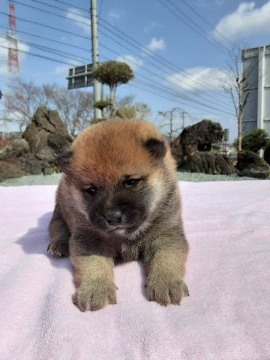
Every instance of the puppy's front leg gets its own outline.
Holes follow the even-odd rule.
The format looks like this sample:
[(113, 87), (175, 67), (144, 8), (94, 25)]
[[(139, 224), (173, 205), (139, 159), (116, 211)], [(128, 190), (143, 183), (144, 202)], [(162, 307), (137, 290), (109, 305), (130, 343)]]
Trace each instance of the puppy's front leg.
[[(146, 280), (146, 292), (150, 301), (155, 301), (164, 306), (171, 304), (180, 304), (182, 298), (189, 295), (188, 289), (183, 279), (185, 271), (185, 264), (187, 256), (187, 249), (182, 245), (182, 249), (174, 246), (168, 247), (157, 246), (150, 259), (145, 260)], [(162, 242), (159, 238), (156, 242)]]
[(78, 256), (71, 256), (71, 261), (75, 270), (74, 277), (74, 281), (77, 286), (76, 292), (73, 296), (73, 302), (82, 311), (86, 311), (90, 310), (93, 311), (98, 310), (104, 307), (108, 304), (117, 304), (116, 295), (116, 288), (113, 277), (113, 259), (100, 255)]

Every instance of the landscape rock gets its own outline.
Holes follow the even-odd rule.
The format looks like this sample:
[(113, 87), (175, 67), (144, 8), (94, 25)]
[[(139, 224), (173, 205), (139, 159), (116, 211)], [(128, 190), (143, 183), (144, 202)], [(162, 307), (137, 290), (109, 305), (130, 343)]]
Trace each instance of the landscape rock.
[(56, 158), (59, 154), (66, 151), (70, 146), (73, 139), (69, 134), (65, 126), (56, 111), (52, 111), (44, 107), (38, 108), (31, 121), (22, 135), (22, 138), (14, 140), (7, 146), (0, 150), (0, 181), (14, 177), (19, 177), (23, 175), (27, 175), (50, 174), (57, 171)]
[(220, 154), (216, 154), (208, 152), (198, 152), (198, 151), (191, 154), (185, 155), (182, 160), (178, 167), (180, 169), (189, 172), (195, 172), (209, 174), (213, 174), (230, 175), (236, 173), (236, 169), (229, 163), (228, 158)]
[(198, 151), (211, 151), (211, 144), (221, 141), (223, 137), (223, 131), (221, 125), (218, 123), (205, 119), (191, 126), (185, 128), (180, 135), (180, 142), (182, 146), (183, 154), (191, 154)]
[(264, 159), (270, 166), (270, 144), (268, 144), (265, 149), (264, 152)]
[(210, 174), (219, 174), (230, 175), (236, 172), (235, 167), (230, 162), (227, 156), (211, 152), (212, 143), (216, 143), (221, 141), (224, 134), (220, 124), (209, 120), (202, 120), (202, 121), (194, 125), (185, 128), (179, 136), (174, 141), (171, 145), (172, 153), (176, 160), (178, 169), (190, 172), (196, 172)]
[(246, 150), (244, 150), (238, 154), (238, 159), (237, 164), (236, 166), (239, 171), (238, 174), (240, 176), (245, 176), (262, 179), (266, 179), (269, 178), (270, 171), (270, 167), (267, 162), (258, 155), (256, 153)]

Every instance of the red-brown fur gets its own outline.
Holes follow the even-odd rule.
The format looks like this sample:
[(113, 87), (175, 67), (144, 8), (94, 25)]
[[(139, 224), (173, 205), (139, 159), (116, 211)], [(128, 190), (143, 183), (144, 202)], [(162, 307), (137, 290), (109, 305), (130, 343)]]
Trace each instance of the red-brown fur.
[[(163, 305), (178, 304), (188, 291), (183, 279), (188, 251), (188, 245), (185, 238), (181, 216), (181, 207), (174, 162), (169, 147), (155, 126), (142, 121), (130, 120), (109, 120), (85, 129), (72, 144), (71, 153), (61, 162), (64, 173), (58, 190), (55, 210), (50, 225), (51, 242), (49, 246), (50, 252), (56, 255), (69, 255), (75, 270), (74, 277), (77, 287), (73, 301), (82, 310), (96, 310), (116, 301), (116, 288), (113, 277), (113, 264), (116, 257), (121, 257), (126, 260), (141, 259), (144, 264), (146, 276), (146, 292), (149, 299), (154, 300)], [(128, 219), (126, 225), (131, 227), (130, 233), (126, 227), (110, 231), (110, 225), (104, 223), (103, 211), (114, 206), (122, 206), (122, 202), (126, 203), (124, 216)], [(140, 180), (134, 188), (126, 189), (124, 185), (126, 176)], [(90, 195), (85, 193), (92, 185), (98, 189), (97, 195)], [(134, 217), (128, 215), (129, 211), (138, 217), (135, 230), (131, 225)], [(119, 205), (114, 205), (121, 197)], [(106, 194), (102, 199), (102, 193)], [(102, 200), (98, 200), (100, 195)]]

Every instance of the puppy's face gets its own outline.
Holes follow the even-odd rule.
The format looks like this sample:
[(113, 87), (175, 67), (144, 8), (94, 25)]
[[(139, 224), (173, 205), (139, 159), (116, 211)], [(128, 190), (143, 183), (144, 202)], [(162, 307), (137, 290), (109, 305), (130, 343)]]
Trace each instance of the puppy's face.
[(120, 236), (130, 236), (146, 226), (151, 215), (161, 201), (166, 185), (166, 159), (167, 147), (161, 135), (152, 125), (140, 121), (126, 120), (111, 120), (92, 126), (83, 132), (75, 141), (70, 153), (60, 159), (60, 165), (70, 180), (73, 197), (73, 205), (82, 212), (96, 230)]
[(131, 233), (138, 229), (144, 221), (148, 218), (150, 209), (150, 203), (154, 200), (154, 195), (151, 188), (148, 183), (148, 178), (146, 174), (140, 176), (136, 175), (131, 175), (125, 174), (118, 182), (105, 187), (103, 186), (93, 185), (83, 191), (82, 192), (86, 207), (91, 223), (101, 230), (111, 233), (116, 233), (120, 235)]

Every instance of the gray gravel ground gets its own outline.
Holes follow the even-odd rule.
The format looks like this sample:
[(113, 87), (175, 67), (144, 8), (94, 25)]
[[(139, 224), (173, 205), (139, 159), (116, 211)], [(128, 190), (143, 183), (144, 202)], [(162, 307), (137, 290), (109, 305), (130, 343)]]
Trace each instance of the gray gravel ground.
[[(61, 174), (55, 174), (51, 175), (40, 175), (24, 176), (20, 178), (16, 179), (10, 179), (3, 182), (0, 182), (0, 186), (11, 186), (34, 185), (53, 185), (58, 184)], [(254, 180), (253, 178), (245, 177), (239, 177), (236, 175), (227, 176), (225, 175), (211, 175), (200, 173), (196, 173), (178, 172), (178, 176), (179, 180), (184, 181), (198, 182), (215, 181), (237, 181), (250, 180)]]

